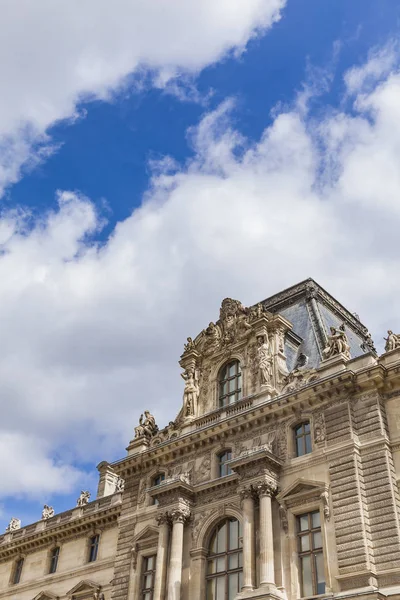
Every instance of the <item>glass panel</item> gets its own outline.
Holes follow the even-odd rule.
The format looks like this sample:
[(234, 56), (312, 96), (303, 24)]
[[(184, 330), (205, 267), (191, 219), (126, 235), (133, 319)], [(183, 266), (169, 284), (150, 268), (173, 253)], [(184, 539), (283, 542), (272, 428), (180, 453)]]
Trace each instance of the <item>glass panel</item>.
[(225, 575), (224, 577), (220, 577), (216, 579), (216, 600), (225, 600), (225, 596), (226, 582)]
[(301, 558), (302, 578), (302, 596), (312, 596), (313, 594), (312, 574), (311, 569), (311, 563), (310, 556), (305, 556)]
[(217, 533), (215, 532), (212, 537), (210, 545), (210, 552), (211, 554), (215, 554), (217, 551), (217, 547), (216, 543), (217, 539)]
[(235, 597), (239, 590), (239, 582), (238, 573), (233, 574), (229, 575), (228, 582), (228, 599), (230, 600), (234, 600)]
[(306, 433), (310, 432), (310, 423), (305, 423), (304, 426), (304, 430)]
[(300, 551), (302, 552), (309, 551), (310, 549), (310, 541), (308, 533), (307, 535), (301, 536), (300, 539)]
[(213, 579), (214, 580), (209, 580), (207, 583), (207, 600), (215, 600), (215, 580)]
[(311, 438), (310, 434), (307, 434), (305, 437), (306, 454), (307, 453), (311, 453), (312, 451)]
[(151, 600), (152, 593), (150, 592), (144, 592), (143, 596), (143, 600)]
[(322, 548), (322, 536), (321, 532), (316, 532), (314, 533), (313, 534), (313, 548), (315, 549)]
[(216, 560), (210, 560), (208, 563), (208, 574), (214, 574), (216, 571)]
[(237, 395), (237, 400), (240, 400), (242, 397), (242, 392), (240, 389)]
[(239, 588), (239, 592), (242, 588), (243, 584), (243, 573), (241, 570), (238, 575), (239, 575), (239, 582), (238, 584)]
[(234, 394), (228, 397), (229, 403), (229, 404), (233, 404), (237, 401), (236, 394)]
[(150, 574), (144, 576), (144, 589), (151, 589), (152, 587), (152, 575)]
[(236, 363), (231, 363), (231, 365), (229, 367), (229, 377), (232, 377), (236, 375), (236, 367), (237, 363), (235, 362)]
[(321, 525), (320, 516), (320, 512), (318, 511), (311, 514), (312, 520), (312, 528), (319, 528)]
[(317, 584), (317, 594), (321, 594), (325, 593), (325, 581), (324, 564), (323, 553), (319, 553), (315, 555), (316, 578)]
[(239, 544), (239, 524), (237, 520), (231, 520), (229, 523), (229, 550), (232, 550), (238, 548)]
[(226, 560), (225, 556), (218, 558), (216, 562), (216, 566), (217, 572), (221, 572), (226, 570)]
[(217, 553), (221, 553), (226, 551), (226, 524), (223, 524), (218, 531), (217, 536)]
[(233, 554), (229, 556), (229, 562), (228, 566), (229, 570), (233, 570), (238, 568), (239, 566), (239, 558), (238, 554)]
[(237, 389), (237, 382), (236, 378), (229, 381), (229, 391), (232, 392), (236, 391)]
[(300, 531), (306, 531), (310, 528), (309, 527), (308, 515), (303, 515), (299, 517), (299, 527)]
[(150, 570), (154, 569), (154, 556), (151, 556), (147, 558), (147, 561), (146, 570)]
[(242, 568), (243, 566), (243, 554), (241, 551), (239, 554), (239, 567)]
[(304, 453), (303, 448), (303, 439), (301, 436), (300, 438), (296, 438), (296, 456), (303, 456)]

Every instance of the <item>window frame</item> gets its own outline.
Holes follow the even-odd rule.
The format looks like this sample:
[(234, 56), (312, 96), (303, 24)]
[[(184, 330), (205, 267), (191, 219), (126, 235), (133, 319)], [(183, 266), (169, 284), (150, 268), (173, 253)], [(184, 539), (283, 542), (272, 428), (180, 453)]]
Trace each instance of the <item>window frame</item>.
[[(88, 558), (87, 562), (90, 563), (96, 562), (98, 558), (100, 539), (100, 535), (101, 534), (97, 533), (89, 537), (88, 544)], [(93, 541), (96, 540), (95, 542)], [(95, 548), (95, 553), (94, 551)]]
[[(154, 594), (154, 590), (156, 573), (157, 553), (155, 552), (151, 554), (147, 554), (142, 556), (141, 564), (140, 577), (140, 587), (139, 596), (140, 600), (147, 600), (146, 593), (151, 595), (148, 598), (148, 600), (153, 600)], [(144, 582), (147, 575), (151, 575), (152, 579), (152, 588), (144, 588)], [(151, 557), (154, 562), (153, 568), (145, 570), (146, 563)]]
[[(159, 472), (151, 478), (150, 483), (150, 487), (154, 487), (161, 484), (166, 478), (166, 473), (164, 472)], [(152, 498), (150, 504), (150, 505), (154, 506), (158, 506), (159, 502), (157, 498)], [(160, 481), (156, 480), (160, 479)]]
[[(56, 546), (50, 549), (48, 574), (53, 574), (57, 572), (58, 565), (61, 547), (60, 546)], [(55, 567), (54, 565), (55, 562)]]
[[(209, 537), (208, 548), (205, 564), (205, 583), (206, 589), (205, 594), (206, 600), (210, 599), (209, 590), (209, 582), (219, 579), (224, 579), (225, 585), (225, 591), (223, 597), (213, 596), (216, 600), (229, 600), (229, 579), (231, 575), (238, 574), (239, 589), (234, 592), (234, 597), (241, 591), (243, 583), (243, 549), (241, 523), (239, 519), (233, 516), (229, 516), (215, 524)], [(211, 547), (218, 533), (225, 524), (226, 528), (224, 544), (225, 550), (222, 552), (211, 553)], [(236, 522), (238, 525), (237, 547), (229, 549), (231, 537), (229, 522)], [(220, 559), (225, 560), (225, 570), (218, 571), (209, 573), (209, 565), (215, 561), (217, 565)], [(233, 568), (229, 568), (230, 557), (237, 556), (237, 562), (238, 566)]]
[[(325, 563), (325, 547), (323, 526), (323, 522), (320, 510), (316, 508), (307, 510), (307, 512), (302, 512), (295, 515), (296, 546), (298, 561), (299, 585), (300, 596), (301, 598), (326, 594), (327, 582)], [(310, 557), (310, 565), (312, 594), (305, 594), (304, 586), (303, 557)], [(318, 574), (323, 575), (324, 591), (318, 591)], [(308, 519), (308, 529), (301, 530), (300, 523), (300, 519), (305, 517)], [(302, 550), (301, 545), (301, 538), (308, 538), (308, 545), (310, 547), (306, 550)], [(315, 548), (314, 545), (314, 535), (320, 533), (321, 545)], [(317, 514), (319, 517), (319, 526), (314, 527), (312, 521), (312, 516)], [(318, 572), (317, 556), (322, 556), (322, 573)]]
[[(235, 358), (225, 363), (219, 370), (218, 375), (218, 407), (220, 408), (227, 407), (239, 401), (243, 398), (243, 375), (240, 360)], [(229, 374), (229, 369), (235, 364), (235, 372), (231, 377)], [(225, 384), (229, 387), (226, 393), (222, 391)], [(234, 383), (234, 389), (230, 389), (232, 383)]]
[[(294, 457), (297, 458), (305, 456), (312, 453), (313, 449), (312, 443), (311, 428), (311, 420), (304, 420), (304, 421), (297, 423), (292, 427), (292, 431), (294, 450)], [(299, 454), (299, 446), (301, 443), (302, 449), (301, 447), (302, 452)], [(307, 444), (307, 438), (310, 441)], [(306, 427), (309, 427), (307, 432)], [(300, 430), (300, 433), (297, 431)]]
[(25, 559), (24, 557), (18, 557), (20, 558), (16, 559), (13, 566), (12, 575), (11, 581), (12, 585), (17, 585), (20, 583)]
[[(225, 477), (234, 473), (229, 465), (226, 465), (226, 462), (232, 459), (232, 449), (228, 448), (220, 451), (216, 456), (217, 460), (217, 478)], [(226, 454), (229, 457), (225, 461), (221, 460)], [(225, 473), (223, 472), (224, 468), (226, 471)]]

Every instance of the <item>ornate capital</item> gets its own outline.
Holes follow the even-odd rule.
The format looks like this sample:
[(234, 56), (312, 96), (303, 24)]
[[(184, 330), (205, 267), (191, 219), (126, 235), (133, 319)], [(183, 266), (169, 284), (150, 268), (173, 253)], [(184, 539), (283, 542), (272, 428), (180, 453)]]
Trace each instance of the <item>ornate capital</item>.
[(254, 491), (253, 486), (249, 486), (240, 490), (239, 494), (242, 502), (247, 499), (252, 498), (250, 499), (254, 499)]
[(263, 496), (267, 496), (272, 497), (276, 495), (277, 491), (277, 485), (271, 482), (260, 482), (254, 486), (254, 490), (258, 496), (262, 497)]
[(171, 518), (169, 513), (168, 512), (164, 512), (164, 513), (157, 515), (156, 519), (158, 526), (160, 526), (164, 524), (170, 524), (171, 522)]
[(191, 515), (191, 514), (190, 510), (188, 506), (184, 506), (172, 510), (170, 514), (170, 517), (173, 523), (183, 523), (183, 524), (188, 521)]

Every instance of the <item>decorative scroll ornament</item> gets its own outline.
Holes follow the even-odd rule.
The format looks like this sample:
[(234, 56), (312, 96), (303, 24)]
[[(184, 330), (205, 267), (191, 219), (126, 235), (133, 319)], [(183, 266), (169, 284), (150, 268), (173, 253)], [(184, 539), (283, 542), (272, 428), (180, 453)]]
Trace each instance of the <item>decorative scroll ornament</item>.
[(81, 491), (81, 492), (77, 500), (77, 502), (76, 506), (78, 507), (82, 507), (88, 504), (89, 500), (91, 495), (89, 491)]
[(330, 327), (330, 334), (328, 337), (328, 342), (326, 347), (323, 351), (323, 356), (325, 359), (342, 354), (347, 358), (351, 358), (350, 353), (350, 348), (347, 336), (345, 332), (345, 325), (343, 324), (338, 328)]
[(396, 349), (400, 347), (400, 334), (394, 334), (392, 330), (388, 330), (388, 336), (387, 338), (383, 338), (386, 342), (385, 348), (385, 352), (388, 352), (392, 350)]
[(6, 529), (6, 532), (12, 532), (20, 529), (21, 527), (21, 520), (17, 518), (13, 517), (12, 517)]
[(44, 520), (46, 520), (53, 517), (55, 513), (54, 508), (45, 504), (42, 511), (42, 515), (41, 519)]
[(147, 410), (144, 411), (144, 417), (142, 413), (139, 420), (139, 425), (135, 429), (135, 438), (139, 438), (144, 437), (149, 438), (154, 436), (158, 432), (158, 428), (156, 424), (154, 416)]

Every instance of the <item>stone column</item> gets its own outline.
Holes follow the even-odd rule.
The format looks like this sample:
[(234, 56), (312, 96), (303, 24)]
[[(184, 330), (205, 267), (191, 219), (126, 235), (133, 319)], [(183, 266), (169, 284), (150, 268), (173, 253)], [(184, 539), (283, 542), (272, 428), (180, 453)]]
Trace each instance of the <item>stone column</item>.
[(241, 491), (243, 522), (243, 585), (242, 590), (254, 590), (255, 561), (255, 540), (254, 517), (254, 500), (252, 488), (248, 488)]
[(260, 586), (275, 585), (274, 558), (273, 533), (272, 508), (271, 498), (276, 493), (277, 489), (275, 485), (267, 482), (262, 482), (256, 488), (259, 496), (260, 510), (260, 531), (259, 535), (260, 543)]
[(183, 552), (183, 546), (184, 524), (190, 515), (190, 511), (188, 507), (184, 507), (171, 510), (171, 518), (173, 523), (168, 579), (168, 600), (180, 600), (181, 580), (182, 574)]
[(155, 581), (153, 597), (154, 600), (164, 600), (165, 596), (166, 577), (167, 567), (167, 559), (169, 535), (170, 520), (167, 513), (158, 517), (159, 533), (156, 564)]

